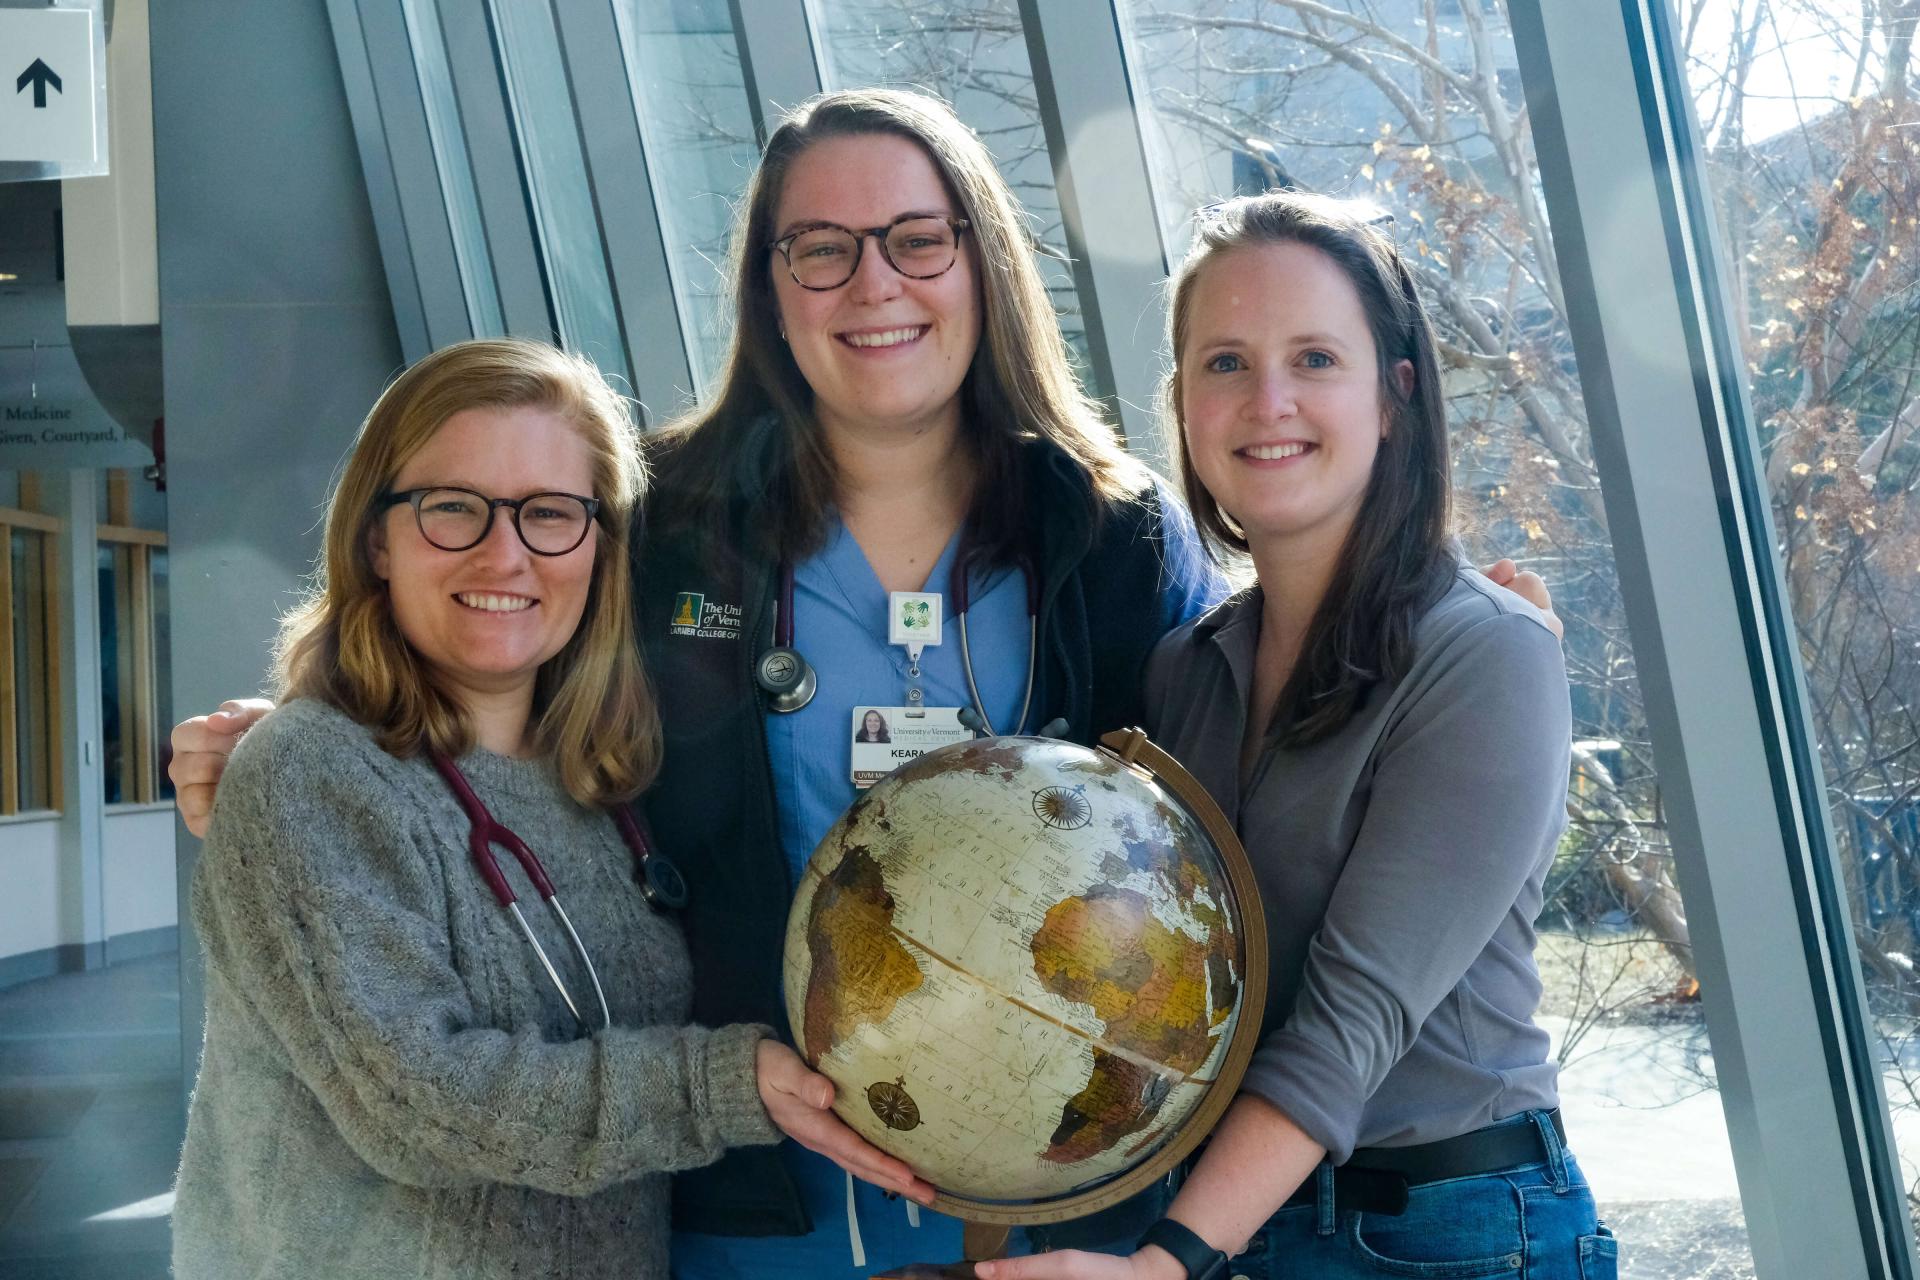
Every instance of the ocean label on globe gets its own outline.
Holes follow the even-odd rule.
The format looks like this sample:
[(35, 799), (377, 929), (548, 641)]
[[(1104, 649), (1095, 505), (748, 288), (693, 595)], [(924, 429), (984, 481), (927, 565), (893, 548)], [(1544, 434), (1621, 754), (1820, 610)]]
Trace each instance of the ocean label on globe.
[(1148, 1158), (1176, 1134), (1218, 1074), (1242, 1006), (1242, 945), (1224, 864), (1199, 823), (1149, 778), (1108, 755), (1052, 739), (992, 738), (943, 747), (903, 766), (862, 796), (816, 849), (796, 896), (786, 940), (786, 997), (797, 1043), (808, 1060), (838, 1085), (837, 1112), (866, 1139), (907, 1161), (945, 1193), (1015, 1203), (1058, 1198), (1118, 1176)]

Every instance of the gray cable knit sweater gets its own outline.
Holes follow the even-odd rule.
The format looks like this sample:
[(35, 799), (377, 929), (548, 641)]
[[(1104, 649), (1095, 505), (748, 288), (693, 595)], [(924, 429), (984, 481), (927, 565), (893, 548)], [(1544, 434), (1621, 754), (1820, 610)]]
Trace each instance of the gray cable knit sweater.
[[(181, 1164), (174, 1215), (175, 1273), (184, 1280), (273, 1277), (666, 1277), (668, 1171), (709, 1163), (727, 1146), (777, 1140), (754, 1086), (754, 1049), (765, 1027), (687, 1027), (691, 972), (678, 926), (646, 908), (635, 884), (631, 859), (608, 816), (573, 804), (549, 765), (474, 751), (459, 763), (492, 813), (535, 848), (600, 972), (614, 1026), (586, 1039), (469, 859), (466, 816), (425, 759), (399, 760), (379, 750), (366, 730), (329, 706), (292, 701), (255, 727), (233, 755), (193, 886), (193, 913), (206, 953), (206, 1038)], [(498, 852), (527, 918), (588, 1016), (597, 1015), (589, 981), (511, 855)]]

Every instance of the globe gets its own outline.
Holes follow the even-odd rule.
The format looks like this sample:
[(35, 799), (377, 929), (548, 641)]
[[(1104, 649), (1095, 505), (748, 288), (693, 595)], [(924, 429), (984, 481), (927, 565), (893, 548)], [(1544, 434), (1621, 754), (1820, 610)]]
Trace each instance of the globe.
[(1265, 928), (1250, 867), (1226, 820), (1198, 784), (1136, 729), (1108, 735), (1098, 751), (1052, 738), (998, 737), (941, 747), (902, 766), (864, 793), (814, 851), (793, 904), (785, 941), (785, 994), (795, 1042), (810, 1063), (837, 1084), (836, 1112), (866, 1140), (907, 1162), (941, 1192), (937, 1207), (978, 1223), (1041, 1223), (1091, 1212), (1143, 1188), (1191, 1150), (1232, 1099), (1257, 1036), (1266, 983)]

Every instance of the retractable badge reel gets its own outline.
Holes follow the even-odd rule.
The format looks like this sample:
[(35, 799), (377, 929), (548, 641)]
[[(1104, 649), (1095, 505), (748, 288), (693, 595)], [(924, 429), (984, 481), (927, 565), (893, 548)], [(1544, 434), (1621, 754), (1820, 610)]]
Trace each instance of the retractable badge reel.
[(942, 641), (943, 620), (942, 597), (939, 593), (894, 591), (889, 594), (889, 643), (905, 647), (909, 661), (906, 697), (909, 715), (924, 714), (924, 694), (920, 686), (920, 659), (926, 645), (939, 645)]
[(904, 706), (854, 706), (852, 726), (851, 780), (857, 789), (869, 787), (896, 768), (930, 750), (971, 739), (973, 733), (960, 721), (962, 707), (928, 707), (921, 681), (920, 661), (926, 647), (943, 642), (943, 597), (937, 592), (890, 592), (888, 605), (889, 641), (906, 649), (908, 661)]

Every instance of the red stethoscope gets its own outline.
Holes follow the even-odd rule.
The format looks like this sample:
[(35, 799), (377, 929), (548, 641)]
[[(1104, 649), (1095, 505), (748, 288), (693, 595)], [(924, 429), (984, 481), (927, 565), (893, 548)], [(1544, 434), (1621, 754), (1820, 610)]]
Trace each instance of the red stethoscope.
[[(558, 993), (583, 1028), (588, 1025), (564, 981), (522, 914), (515, 893), (496, 860), (492, 846), (497, 843), (513, 854), (529, 881), (562, 925), (575, 955), (590, 977), (602, 1017), (601, 1030), (610, 1026), (610, 1012), (597, 971), (538, 858), (520, 837), (493, 817), (456, 764), (441, 751), (428, 751), (429, 758), (455, 795), (470, 820), (469, 848), (475, 867), (502, 906), (511, 914)], [(654, 852), (649, 838), (629, 806), (622, 804), (612, 808), (612, 815), (635, 864), (636, 879), (644, 899), (657, 911), (678, 911), (687, 905), (688, 893), (684, 879), (672, 862)]]

